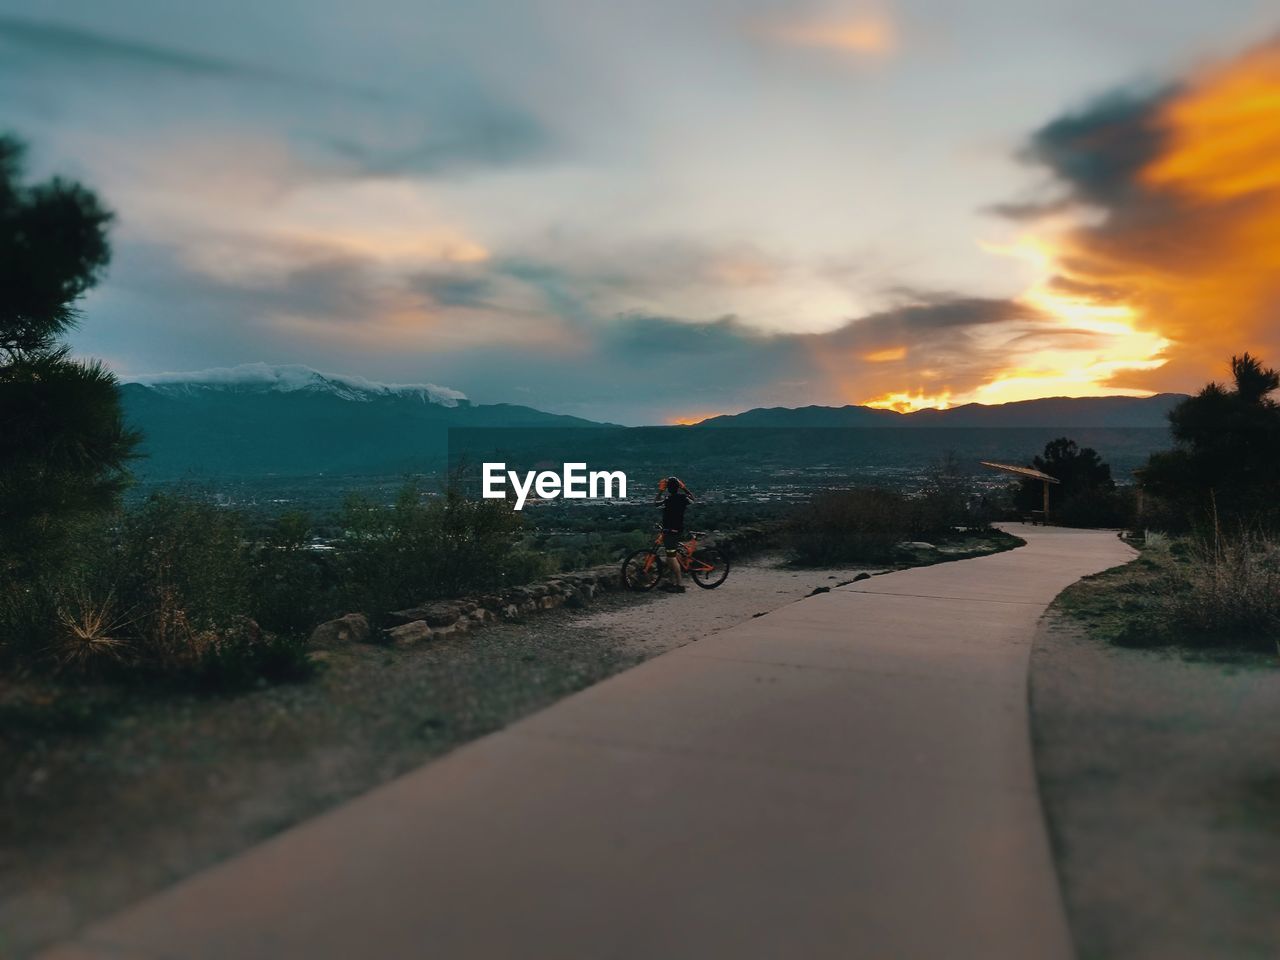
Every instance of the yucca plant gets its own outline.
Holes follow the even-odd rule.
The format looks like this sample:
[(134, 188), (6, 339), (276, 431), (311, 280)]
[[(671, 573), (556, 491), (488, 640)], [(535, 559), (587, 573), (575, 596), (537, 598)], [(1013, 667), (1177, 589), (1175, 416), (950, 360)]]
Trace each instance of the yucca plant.
[(110, 664), (120, 662), (131, 653), (131, 645), (128, 631), (135, 621), (128, 612), (119, 612), (113, 590), (101, 599), (95, 599), (87, 591), (77, 590), (57, 610), (58, 628), (52, 654), (58, 670), (83, 674), (94, 672)]

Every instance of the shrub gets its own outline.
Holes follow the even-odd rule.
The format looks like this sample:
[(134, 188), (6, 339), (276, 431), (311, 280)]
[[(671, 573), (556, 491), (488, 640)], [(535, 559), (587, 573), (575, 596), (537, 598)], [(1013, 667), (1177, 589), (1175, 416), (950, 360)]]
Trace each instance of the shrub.
[(969, 505), (972, 484), (955, 453), (949, 452), (929, 466), (924, 485), (918, 496), (910, 501), (909, 525), (911, 536), (925, 537), (949, 534), (958, 526), (975, 523)]
[(0, 652), (12, 666), (80, 675), (156, 677), (218, 688), (241, 685), (257, 679), (280, 680), (297, 678), (309, 669), (301, 639), (264, 633), (246, 614), (251, 598), (250, 583), (254, 573), (238, 514), (191, 496), (160, 494), (104, 523), (81, 531), (74, 556), (54, 574), (10, 585), (0, 593)]
[(1079, 490), (1067, 496), (1055, 513), (1051, 514), (1051, 519), (1068, 526), (1087, 528), (1128, 528), (1135, 520), (1135, 506), (1132, 488), (1115, 488), (1093, 487)]
[(1280, 637), (1280, 544), (1253, 531), (1243, 530), (1228, 538), (1219, 531), (1197, 540), (1148, 535), (1144, 551), (1133, 564), (1083, 580), (1065, 593), (1068, 604), (1100, 619), (1111, 640), (1121, 645), (1145, 647), (1171, 645), (1201, 648), (1230, 648), (1272, 651)]
[(112, 586), (125, 608), (132, 611), (141, 659), (164, 672), (176, 673), (197, 670), (206, 653), (216, 644), (219, 631), (230, 627), (247, 612), (250, 572), (241, 519), (236, 513), (190, 496), (155, 493), (140, 507), (125, 514)]
[(859, 561), (877, 561), (890, 558), (895, 545), (909, 534), (909, 503), (901, 494), (878, 488), (855, 488), (820, 493), (794, 513), (786, 530), (786, 542), (799, 562), (815, 565)]
[(290, 634), (308, 632), (315, 624), (342, 612), (332, 551), (312, 550), (312, 524), (305, 513), (289, 512), (278, 518), (262, 541), (253, 549), (250, 605), (254, 619), (266, 630)]
[(415, 482), (406, 483), (393, 505), (387, 508), (359, 497), (349, 498), (342, 515), (344, 534), (338, 546), (338, 563), (349, 606), (363, 610), (376, 620), (389, 611), (421, 601), (492, 589), (532, 578), (545, 570), (544, 560), (513, 548), (521, 528), (521, 519), (504, 500), (468, 500), (453, 483), (439, 497), (426, 497)]
[(1246, 530), (1234, 537), (1225, 538), (1217, 534), (1196, 544), (1186, 565), (1180, 582), (1175, 582), (1166, 599), (1169, 625), (1184, 642), (1210, 646), (1239, 646), (1269, 649), (1280, 636), (1280, 543)]

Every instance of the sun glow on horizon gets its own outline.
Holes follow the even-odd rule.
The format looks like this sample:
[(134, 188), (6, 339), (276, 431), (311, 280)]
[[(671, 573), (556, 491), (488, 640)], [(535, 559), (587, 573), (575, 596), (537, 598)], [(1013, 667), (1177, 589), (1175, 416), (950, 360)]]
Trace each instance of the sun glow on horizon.
[(865, 401), (862, 405), (879, 409), (888, 409), (903, 413), (908, 413), (930, 408), (944, 410), (954, 405), (949, 392), (936, 395), (926, 395), (922, 390), (913, 394), (906, 392), (891, 393), (873, 400)]
[(700, 413), (677, 415), (670, 416), (666, 421), (666, 425), (673, 425), (688, 426), (695, 425), (705, 420), (724, 415), (720, 412), (711, 412), (707, 413)]
[[(907, 412), (928, 408), (943, 409), (969, 402), (996, 404), (1054, 396), (1150, 396), (1154, 391), (1113, 385), (1113, 381), (1127, 372), (1148, 371), (1164, 366), (1171, 342), (1155, 331), (1140, 329), (1141, 313), (1128, 302), (1105, 302), (1085, 294), (1063, 293), (1061, 281), (1076, 280), (1068, 266), (1072, 248), (1062, 237), (1069, 229), (1059, 225), (1026, 233), (1007, 244), (979, 243), (987, 252), (1020, 260), (1032, 266), (1038, 278), (1016, 300), (1044, 319), (1040, 326), (1024, 323), (996, 325), (996, 329), (976, 332), (975, 341), (987, 341), (993, 352), (1007, 351), (1010, 363), (978, 386), (962, 391), (895, 391), (861, 401), (864, 405)], [(1025, 346), (1042, 340), (1043, 346)]]
[[(1272, 39), (1230, 60), (1208, 65), (1187, 78), (1172, 95), (1142, 105), (1155, 154), (1123, 184), (1124, 191), (1090, 209), (1080, 202), (1071, 212), (1047, 215), (1008, 245), (983, 244), (983, 249), (1030, 264), (1035, 279), (1016, 301), (1036, 311), (1042, 320), (975, 327), (969, 334), (976, 349), (1005, 361), (975, 385), (971, 380), (944, 401), (999, 403), (1049, 396), (1150, 395), (1157, 389), (1186, 389), (1189, 376), (1212, 376), (1225, 358), (1242, 350), (1275, 351), (1280, 320), (1280, 39)], [(941, 381), (933, 378), (917, 393), (894, 391), (861, 402), (876, 406), (942, 406)], [(1121, 135), (1112, 129), (1078, 148), (1102, 169), (1124, 148), (1106, 139)]]

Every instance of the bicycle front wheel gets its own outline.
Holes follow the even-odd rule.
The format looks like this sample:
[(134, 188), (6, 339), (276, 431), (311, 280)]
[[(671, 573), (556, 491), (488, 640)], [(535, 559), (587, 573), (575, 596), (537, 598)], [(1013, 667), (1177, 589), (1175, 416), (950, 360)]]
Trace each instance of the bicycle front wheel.
[(690, 559), (689, 572), (695, 584), (704, 589), (714, 589), (726, 581), (730, 568), (730, 559), (717, 548), (697, 549)]
[(622, 580), (625, 588), (634, 591), (648, 591), (654, 589), (661, 578), (662, 566), (657, 551), (650, 548), (642, 548), (631, 553), (624, 561), (622, 567)]

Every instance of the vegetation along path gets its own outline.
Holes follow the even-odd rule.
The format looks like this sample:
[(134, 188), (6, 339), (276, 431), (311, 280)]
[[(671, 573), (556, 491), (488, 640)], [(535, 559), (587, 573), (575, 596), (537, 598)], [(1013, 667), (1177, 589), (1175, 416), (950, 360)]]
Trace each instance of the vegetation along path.
[(583, 953), (609, 957), (830, 956), (1068, 957), (1072, 951), (1035, 786), (1026, 707), (1026, 662), (1036, 622), (1055, 594), (1078, 577), (1128, 561), (1133, 552), (1110, 532), (1019, 527), (1028, 546), (992, 556), (902, 571), (840, 587), (745, 622), (622, 673), (274, 838), (88, 929), (77, 942), (53, 949), (47, 957), (350, 957), (375, 944), (382, 957), (561, 957)]

